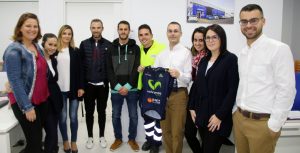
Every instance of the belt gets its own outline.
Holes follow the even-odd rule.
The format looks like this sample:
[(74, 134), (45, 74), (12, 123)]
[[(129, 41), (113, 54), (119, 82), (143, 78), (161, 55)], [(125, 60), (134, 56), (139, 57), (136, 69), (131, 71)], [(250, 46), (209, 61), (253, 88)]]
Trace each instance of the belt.
[(250, 112), (246, 110), (242, 110), (239, 106), (238, 109), (238, 111), (245, 117), (253, 119), (258, 120), (262, 118), (269, 118), (270, 116), (270, 114), (264, 113), (258, 113)]
[(180, 87), (176, 88), (171, 89), (173, 90), (171, 91), (176, 92), (183, 90), (187, 90), (187, 87)]

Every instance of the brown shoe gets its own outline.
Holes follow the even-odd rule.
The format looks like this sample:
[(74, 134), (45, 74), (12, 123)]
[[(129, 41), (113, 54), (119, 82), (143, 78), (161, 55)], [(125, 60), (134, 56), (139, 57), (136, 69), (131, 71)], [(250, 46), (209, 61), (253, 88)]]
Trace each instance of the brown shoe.
[(114, 151), (120, 147), (122, 143), (122, 140), (118, 139), (115, 139), (114, 143), (111, 145), (110, 150), (110, 151)]
[(135, 151), (136, 152), (140, 151), (139, 150), (139, 146), (135, 140), (129, 140), (128, 143), (130, 145), (131, 149)]

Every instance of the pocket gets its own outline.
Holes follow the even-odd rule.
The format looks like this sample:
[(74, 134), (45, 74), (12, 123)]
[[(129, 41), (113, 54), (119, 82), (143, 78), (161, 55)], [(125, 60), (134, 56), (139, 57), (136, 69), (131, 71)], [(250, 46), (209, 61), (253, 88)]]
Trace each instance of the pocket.
[(269, 133), (271, 137), (272, 138), (276, 140), (278, 137), (279, 139), (280, 133), (281, 135), (281, 130), (277, 132), (272, 131), (270, 128), (269, 129), (268, 127)]

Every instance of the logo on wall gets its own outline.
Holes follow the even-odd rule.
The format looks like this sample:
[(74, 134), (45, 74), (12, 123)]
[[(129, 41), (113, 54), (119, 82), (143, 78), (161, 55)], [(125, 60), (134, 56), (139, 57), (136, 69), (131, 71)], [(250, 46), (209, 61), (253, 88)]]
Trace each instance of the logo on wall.
[(153, 84), (154, 81), (151, 79), (149, 79), (148, 82), (149, 87), (153, 90), (155, 90), (157, 87), (161, 87), (161, 82), (159, 81), (155, 82), (154, 85)]

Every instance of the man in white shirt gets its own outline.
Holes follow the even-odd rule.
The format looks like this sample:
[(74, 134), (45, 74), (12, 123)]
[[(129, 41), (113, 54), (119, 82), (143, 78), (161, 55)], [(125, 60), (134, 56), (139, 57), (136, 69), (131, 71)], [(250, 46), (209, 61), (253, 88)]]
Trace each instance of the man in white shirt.
[(184, 130), (186, 116), (188, 95), (187, 88), (191, 80), (191, 75), (192, 67), (191, 63), (192, 56), (190, 51), (180, 43), (180, 38), (182, 34), (181, 27), (178, 22), (172, 22), (168, 24), (167, 31), (167, 35), (169, 42), (169, 46), (157, 56), (153, 67), (159, 67), (168, 68), (169, 72), (172, 77), (176, 78), (178, 87), (177, 91), (172, 91), (168, 99), (166, 106), (166, 119), (161, 121), (161, 125), (163, 138), (163, 143), (166, 153), (181, 153), (183, 140)]
[(291, 51), (288, 45), (268, 37), (261, 32), (265, 23), (262, 8), (256, 4), (249, 4), (241, 9), (240, 14), (240, 23), (241, 31), (245, 36), (247, 40), (247, 45), (240, 53), (238, 61), (240, 81), (236, 101), (236, 106), (234, 109), (233, 121), (235, 140), (237, 151), (239, 153), (273, 153), (275, 150), (276, 143), (280, 135), (281, 128), (286, 120), (293, 103), (295, 95), (295, 79), (293, 59)]

